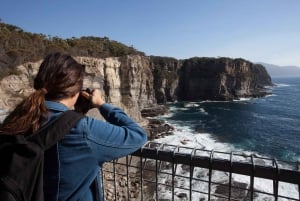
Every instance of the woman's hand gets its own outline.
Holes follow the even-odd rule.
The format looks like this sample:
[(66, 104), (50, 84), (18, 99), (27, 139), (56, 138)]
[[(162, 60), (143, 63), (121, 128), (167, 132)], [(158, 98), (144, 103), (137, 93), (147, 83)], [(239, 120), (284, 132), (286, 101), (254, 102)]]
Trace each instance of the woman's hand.
[(85, 91), (83, 91), (81, 92), (83, 96), (87, 99), (91, 101), (91, 102), (94, 107), (100, 107), (106, 102), (102, 99), (101, 92), (99, 89), (95, 89), (90, 92), (92, 93), (89, 93)]

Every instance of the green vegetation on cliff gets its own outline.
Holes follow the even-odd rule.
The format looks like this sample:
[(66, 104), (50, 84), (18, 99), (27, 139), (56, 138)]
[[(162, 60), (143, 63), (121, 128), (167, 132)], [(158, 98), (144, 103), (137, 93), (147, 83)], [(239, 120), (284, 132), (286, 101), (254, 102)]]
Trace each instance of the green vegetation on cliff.
[(18, 65), (30, 61), (36, 61), (41, 59), (48, 53), (52, 51), (62, 51), (67, 52), (74, 56), (87, 56), (100, 58), (111, 57), (115, 57), (133, 54), (144, 55), (144, 53), (136, 50), (135, 48), (127, 46), (117, 41), (111, 40), (107, 37), (103, 37), (103, 38), (91, 36), (85, 37), (64, 39), (54, 36), (47, 36), (43, 34), (32, 33), (23, 31), (22, 29), (16, 26), (7, 24), (0, 22), (0, 66), (1, 72), (0, 79), (5, 76), (16, 71), (14, 68)]
[(153, 73), (156, 78), (164, 79), (171, 80), (177, 79), (178, 76), (176, 72), (179, 64), (179, 60), (176, 59), (171, 57), (167, 57), (151, 56), (150, 58), (153, 70)]

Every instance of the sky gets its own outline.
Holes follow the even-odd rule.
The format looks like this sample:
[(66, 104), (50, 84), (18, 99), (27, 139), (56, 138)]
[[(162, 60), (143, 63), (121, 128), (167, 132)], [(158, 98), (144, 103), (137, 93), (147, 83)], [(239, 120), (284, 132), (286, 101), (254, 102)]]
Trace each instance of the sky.
[(0, 0), (0, 19), (5, 23), (17, 26), (28, 32), (37, 33), (64, 38), (87, 36), (106, 37), (130, 46), (149, 55), (173, 57), (179, 59), (185, 59), (193, 57), (220, 57), (243, 58), (252, 62), (263, 62), (283, 66), (300, 66), (300, 0), (83, 0)]

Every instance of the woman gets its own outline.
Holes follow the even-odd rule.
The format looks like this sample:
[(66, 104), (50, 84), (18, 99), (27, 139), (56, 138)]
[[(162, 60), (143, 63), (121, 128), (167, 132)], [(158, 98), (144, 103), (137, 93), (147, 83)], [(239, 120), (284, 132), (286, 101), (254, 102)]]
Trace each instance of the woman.
[(0, 132), (23, 134), (26, 135), (36, 131), (45, 123), (56, 118), (65, 111), (73, 109), (80, 93), (91, 102), (92, 106), (98, 108), (100, 112), (106, 121), (102, 121), (91, 117), (86, 116), (80, 120), (78, 124), (70, 130), (63, 139), (45, 153), (44, 178), (44, 193), (46, 201), (61, 201), (65, 200), (72, 201), (91, 201), (96, 200), (100, 195), (100, 200), (104, 200), (101, 188), (101, 180), (99, 172), (103, 163), (129, 154), (133, 152), (143, 145), (146, 141), (147, 137), (143, 129), (139, 126), (120, 109), (106, 103), (101, 97), (100, 91), (96, 89), (91, 92), (91, 95), (84, 91), (82, 91), (84, 71), (84, 66), (78, 63), (70, 55), (59, 53), (52, 53), (45, 58), (40, 67), (34, 82), (34, 87), (36, 91), (16, 107), (14, 111), (6, 118), (0, 128)]

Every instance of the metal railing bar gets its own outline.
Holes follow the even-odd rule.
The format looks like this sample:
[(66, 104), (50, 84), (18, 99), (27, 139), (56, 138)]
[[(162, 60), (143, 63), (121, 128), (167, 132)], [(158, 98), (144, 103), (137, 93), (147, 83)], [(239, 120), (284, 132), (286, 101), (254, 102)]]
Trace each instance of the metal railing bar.
[(212, 175), (212, 171), (213, 157), (214, 151), (212, 150), (210, 154), (209, 161), (209, 168), (208, 166), (209, 170), (209, 176), (208, 191), (208, 200), (210, 200), (211, 194), (211, 181), (212, 183), (211, 179)]
[(142, 162), (141, 170), (144, 170), (146, 166), (147, 160), (147, 158), (145, 158), (143, 164)]
[[(189, 194), (190, 201), (192, 200), (192, 189), (193, 175), (194, 168), (192, 164), (189, 165), (190, 169), (190, 174), (189, 172), (190, 176), (189, 185), (190, 185)], [(190, 159), (192, 162), (192, 159), (195, 153), (195, 149), (193, 149), (191, 153)]]
[[(300, 181), (298, 185), (298, 190), (299, 196), (298, 197), (300, 201)], [(297, 165), (297, 170), (300, 171), (300, 162), (298, 160)]]
[(157, 148), (156, 153), (155, 165), (156, 171), (156, 178), (155, 176), (156, 180), (156, 184), (155, 182), (156, 188), (156, 193), (155, 191), (156, 196), (156, 200), (158, 200), (158, 182), (159, 180), (158, 175), (159, 169), (157, 169), (161, 166), (159, 165), (158, 164), (158, 158), (157, 160), (158, 154), (158, 150)]
[(102, 182), (101, 180), (102, 185), (101, 186), (102, 192), (105, 192), (104, 189), (105, 191), (104, 186), (105, 186), (104, 183), (104, 172), (106, 172), (102, 170), (101, 172), (101, 176), (102, 180), (101, 178)]
[[(127, 184), (126, 183), (127, 187), (126, 190), (127, 188), (127, 198), (130, 198), (129, 185), (129, 180), (130, 182), (129, 177), (129, 166), (130, 165), (126, 165), (126, 176), (127, 182), (126, 180)], [(131, 161), (131, 157), (132, 158), (130, 155), (130, 160), (129, 159), (128, 160), (129, 156), (126, 156), (126, 163), (129, 164), (131, 164), (128, 162)]]
[(116, 171), (116, 166), (115, 168), (116, 163), (115, 165), (116, 160), (114, 160), (113, 163), (113, 173), (114, 171), (113, 178), (114, 188), (114, 192), (115, 200), (117, 200), (117, 194), (116, 179), (116, 173), (115, 175)]
[[(140, 176), (141, 174), (140, 178), (140, 182), (141, 194), (141, 200), (143, 200), (143, 180), (144, 182), (143, 177), (143, 172), (145, 171), (140, 170)], [(140, 166), (143, 167), (143, 157), (140, 157)]]
[(276, 159), (273, 159), (273, 167), (275, 164), (276, 172), (276, 177), (278, 177), (274, 180), (273, 181), (273, 191), (275, 199), (275, 201), (279, 200), (278, 199), (278, 187), (279, 183), (278, 181), (279, 175), (279, 171), (280, 171), (278, 167), (278, 165)]
[[(174, 192), (175, 188), (174, 190), (175, 183), (175, 179), (176, 167), (174, 167), (175, 163), (174, 162), (174, 156), (176, 152), (175, 153), (176, 150), (175, 148), (174, 151), (172, 153), (173, 157), (171, 158), (173, 159), (172, 164), (172, 201), (174, 201), (175, 197)], [(179, 146), (175, 147), (177, 148)]]
[[(157, 150), (145, 147), (134, 153), (131, 155), (138, 156), (146, 156), (147, 158), (154, 159), (157, 157), (158, 160), (177, 163), (183, 164), (190, 165), (190, 164), (196, 167), (209, 168), (210, 162), (210, 157), (199, 156), (195, 155), (192, 159), (192, 162), (190, 159), (190, 154), (180, 153), (168, 151)], [(217, 170), (239, 174), (251, 176), (252, 174), (252, 167), (250, 163), (240, 162), (213, 158), (212, 161), (212, 169)], [(299, 184), (300, 180), (300, 171), (285, 169), (281, 169), (277, 168), (281, 171), (278, 180), (295, 184)], [(277, 169), (273, 167), (257, 165), (256, 164), (255, 169), (254, 177), (258, 177), (268, 179), (272, 179), (272, 180), (276, 179), (276, 175)], [(159, 154), (156, 157), (156, 151)]]
[(190, 173), (189, 184), (190, 188), (189, 189), (189, 197), (191, 201), (192, 195), (192, 189), (193, 175), (193, 168), (194, 170), (193, 166), (190, 166), (190, 171), (189, 175)]
[(251, 157), (251, 161), (252, 165), (251, 163), (252, 167), (251, 170), (252, 170), (250, 178), (250, 199), (253, 200), (254, 198), (254, 181), (255, 167), (254, 158), (252, 154)]
[(229, 198), (228, 196), (229, 201), (231, 200), (231, 194), (232, 180), (232, 164), (233, 154), (231, 151), (230, 156), (230, 164), (229, 179)]

